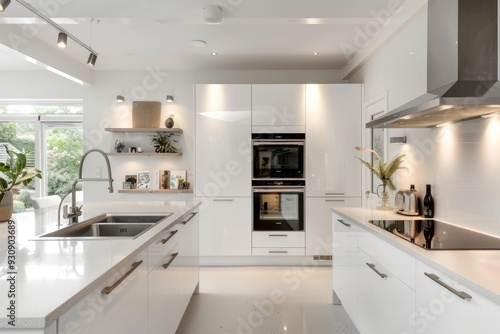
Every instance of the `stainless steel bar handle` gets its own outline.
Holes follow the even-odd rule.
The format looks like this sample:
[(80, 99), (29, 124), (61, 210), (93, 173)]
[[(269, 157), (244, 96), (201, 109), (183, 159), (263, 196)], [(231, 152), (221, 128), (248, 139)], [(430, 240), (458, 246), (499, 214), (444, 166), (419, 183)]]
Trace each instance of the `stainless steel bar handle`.
[(178, 253), (174, 253), (171, 255), (171, 259), (166, 263), (162, 265), (163, 270), (164, 269), (167, 269), (174, 260), (178, 255), (180, 253), (176, 252)]
[(141, 261), (135, 262), (132, 264), (132, 268), (128, 271), (117, 281), (112, 285), (106, 287), (101, 290), (101, 293), (104, 294), (108, 295), (109, 294), (117, 287), (134, 271), (143, 263), (143, 260), (139, 260)]
[(340, 196), (345, 195), (345, 193), (325, 193), (326, 196)]
[(212, 201), (217, 202), (232, 202), (235, 200), (233, 199), (226, 199), (222, 198), (224, 199), (215, 199)]
[(304, 193), (304, 188), (305, 187), (302, 186), (298, 187), (264, 187), (254, 188), (253, 191), (255, 193), (273, 193), (278, 192), (297, 193)]
[(459, 291), (453, 288), (440, 280), (440, 278), (436, 275), (432, 273), (430, 273), (424, 272), (424, 274), (432, 280), (439, 284), (462, 299), (472, 299), (472, 296), (471, 296), (465, 292), (461, 291)]
[(351, 224), (344, 222), (344, 220), (342, 219), (338, 219), (336, 220), (342, 224), (347, 227), (351, 227)]
[(190, 217), (186, 220), (182, 222), (184, 225), (188, 223), (198, 212), (193, 212), (195, 213), (192, 213)]
[(367, 267), (368, 266), (376, 273), (382, 278), (387, 278), (388, 276), (386, 274), (382, 273), (377, 270), (375, 265), (370, 263), (366, 263)]
[(286, 251), (269, 251), (270, 254), (276, 253), (276, 254), (280, 253), (278, 254), (285, 254), (289, 252)]
[(284, 140), (272, 141), (266, 141), (254, 140), (253, 142), (253, 146), (260, 146), (267, 145), (280, 146), (291, 145), (304, 146), (304, 142), (302, 141), (288, 141)]
[(334, 199), (325, 199), (325, 202), (345, 202), (345, 200), (340, 200), (336, 199), (338, 200)]
[(164, 244), (168, 242), (178, 231), (179, 230), (177, 230), (170, 232), (170, 235), (166, 238), (161, 240), (161, 243)]
[(285, 234), (269, 234), (270, 237), (286, 237), (289, 235)]

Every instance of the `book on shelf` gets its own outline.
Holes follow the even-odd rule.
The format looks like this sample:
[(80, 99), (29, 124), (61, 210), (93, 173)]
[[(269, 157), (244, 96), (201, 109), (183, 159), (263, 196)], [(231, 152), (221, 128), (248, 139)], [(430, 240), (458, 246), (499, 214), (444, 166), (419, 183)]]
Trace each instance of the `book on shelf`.
[(170, 179), (169, 188), (172, 189), (178, 189), (179, 182), (185, 182), (186, 180), (186, 171), (184, 170), (171, 170), (170, 173)]
[(148, 171), (139, 171), (137, 175), (137, 189), (151, 189), (151, 173)]
[(169, 189), (170, 177), (170, 171), (168, 170), (160, 170), (159, 173), (159, 188), (157, 189)]

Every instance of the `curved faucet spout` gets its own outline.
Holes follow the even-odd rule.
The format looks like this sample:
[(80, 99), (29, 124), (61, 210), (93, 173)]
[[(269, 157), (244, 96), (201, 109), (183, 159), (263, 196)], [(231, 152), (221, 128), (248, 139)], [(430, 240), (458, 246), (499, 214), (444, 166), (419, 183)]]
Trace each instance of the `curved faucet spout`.
[[(64, 217), (70, 219), (71, 223), (78, 223), (78, 216), (82, 215), (81, 208), (76, 207), (76, 187), (79, 182), (88, 181), (95, 181), (93, 182), (102, 181), (108, 181), (109, 185), (108, 187), (109, 193), (113, 193), (113, 181), (110, 164), (109, 160), (105, 152), (99, 149), (91, 149), (84, 153), (80, 161), (79, 171), (78, 178), (73, 182), (72, 187), (72, 205), (70, 213), (65, 213)], [(108, 178), (83, 178), (83, 165), (86, 158), (91, 152), (96, 152), (100, 154), (104, 157), (106, 163), (108, 175)]]

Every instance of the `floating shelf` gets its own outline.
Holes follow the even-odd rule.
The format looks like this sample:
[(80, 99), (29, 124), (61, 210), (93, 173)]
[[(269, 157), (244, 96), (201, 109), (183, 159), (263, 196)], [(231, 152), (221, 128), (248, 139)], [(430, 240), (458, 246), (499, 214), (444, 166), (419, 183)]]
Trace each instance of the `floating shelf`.
[(118, 193), (193, 193), (193, 189), (186, 189), (182, 190), (176, 189), (122, 189), (118, 190)]
[(183, 130), (179, 128), (105, 128), (105, 131), (110, 132), (154, 132), (173, 133), (183, 133)]
[(138, 156), (157, 157), (166, 157), (170, 156), (171, 157), (178, 156), (182, 156), (182, 153), (158, 153), (152, 152), (134, 153), (124, 152), (120, 153), (112, 152), (107, 152), (109, 153), (105, 153), (109, 156)]

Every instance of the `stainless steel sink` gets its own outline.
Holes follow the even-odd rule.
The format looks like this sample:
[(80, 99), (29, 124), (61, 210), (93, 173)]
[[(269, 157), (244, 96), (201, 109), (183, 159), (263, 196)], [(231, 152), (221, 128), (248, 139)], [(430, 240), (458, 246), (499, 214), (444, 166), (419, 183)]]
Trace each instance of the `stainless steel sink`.
[(151, 228), (158, 223), (169, 217), (173, 213), (161, 214), (149, 214), (139, 213), (137, 214), (104, 214), (58, 230), (38, 236), (38, 238), (76, 238), (85, 239), (122, 238), (136, 238)]

